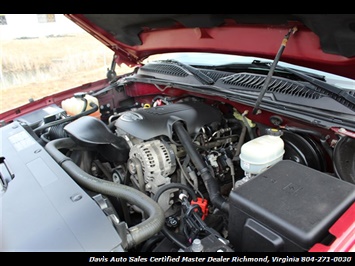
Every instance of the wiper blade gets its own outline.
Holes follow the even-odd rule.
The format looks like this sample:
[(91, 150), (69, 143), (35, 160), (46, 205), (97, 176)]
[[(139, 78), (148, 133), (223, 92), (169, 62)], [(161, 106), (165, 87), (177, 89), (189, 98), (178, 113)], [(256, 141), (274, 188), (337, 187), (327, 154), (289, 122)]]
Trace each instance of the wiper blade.
[(314, 78), (313, 78), (298, 71), (290, 68), (280, 67), (281, 68), (310, 83), (314, 85), (319, 87), (332, 95), (332, 98), (335, 98), (340, 97), (355, 105), (355, 97), (354, 97), (349, 94), (344, 90), (332, 85), (318, 79)]
[(194, 75), (196, 77), (205, 84), (210, 85), (214, 84), (214, 80), (199, 70), (189, 65), (183, 63), (179, 61), (173, 60), (169, 59), (171, 60), (165, 60), (165, 62), (167, 62), (175, 64), (183, 68), (184, 68)]
[(295, 33), (297, 29), (297, 27), (294, 27), (288, 31), (284, 38), (277, 54), (271, 66), (266, 79), (264, 83), (263, 87), (260, 93), (253, 109), (253, 113), (254, 115), (258, 113), (258, 108), (271, 80), (273, 73), (280, 58), (285, 48), (290, 35)]

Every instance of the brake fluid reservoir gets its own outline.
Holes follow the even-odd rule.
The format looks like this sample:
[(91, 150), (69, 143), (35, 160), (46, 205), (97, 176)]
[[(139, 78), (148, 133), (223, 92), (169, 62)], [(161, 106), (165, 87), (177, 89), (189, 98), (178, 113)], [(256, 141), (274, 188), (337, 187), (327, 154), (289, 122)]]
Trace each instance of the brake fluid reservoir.
[(268, 134), (256, 138), (246, 143), (241, 147), (240, 160), (241, 167), (245, 172), (247, 174), (251, 174), (255, 175), (260, 173), (264, 171), (276, 163), (282, 160), (284, 152), (284, 143), (281, 138), (282, 132), (276, 129), (268, 129)]
[[(85, 93), (77, 93), (73, 95), (75, 96), (68, 99), (62, 101), (61, 105), (63, 109), (67, 112), (68, 115), (73, 116), (93, 108), (90, 104), (90, 103), (94, 103), (98, 106), (99, 106), (98, 99), (95, 97)], [(100, 118), (101, 115), (99, 109), (98, 110), (91, 114), (89, 115), (97, 118)]]

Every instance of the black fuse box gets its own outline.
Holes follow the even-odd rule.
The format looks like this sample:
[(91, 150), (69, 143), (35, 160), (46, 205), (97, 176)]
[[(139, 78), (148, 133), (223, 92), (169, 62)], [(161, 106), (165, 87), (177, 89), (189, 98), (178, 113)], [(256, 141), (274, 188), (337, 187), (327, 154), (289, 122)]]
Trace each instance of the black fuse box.
[(290, 160), (283, 160), (234, 190), (230, 193), (229, 232), (229, 238), (236, 251), (251, 252), (298, 252), (307, 251), (316, 243), (320, 243), (330, 236), (328, 230), (331, 226), (355, 200), (355, 185), (341, 180)]

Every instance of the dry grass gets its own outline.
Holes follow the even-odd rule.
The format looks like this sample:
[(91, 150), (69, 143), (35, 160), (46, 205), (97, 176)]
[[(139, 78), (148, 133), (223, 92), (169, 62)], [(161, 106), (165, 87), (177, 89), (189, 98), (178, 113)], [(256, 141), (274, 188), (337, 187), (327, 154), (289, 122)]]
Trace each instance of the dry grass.
[[(92, 81), (105, 78), (107, 69), (111, 64), (113, 52), (91, 36), (87, 34), (78, 34), (80, 35), (59, 37), (28, 39), (23, 39), (7, 41), (2, 41), (1, 46), (2, 62), (0, 92), (1, 96), (0, 101), (0, 112), (2, 112), (28, 102), (30, 98), (35, 99), (39, 99), (45, 96), (62, 90), (71, 88)], [(117, 68), (116, 72), (121, 72)]]

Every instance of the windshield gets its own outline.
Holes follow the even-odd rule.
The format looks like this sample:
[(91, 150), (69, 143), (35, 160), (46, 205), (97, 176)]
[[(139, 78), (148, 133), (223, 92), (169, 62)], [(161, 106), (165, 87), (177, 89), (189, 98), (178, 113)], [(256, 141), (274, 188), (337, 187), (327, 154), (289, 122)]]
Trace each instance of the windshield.
[[(272, 60), (258, 57), (241, 56), (235, 55), (212, 53), (188, 52), (179, 52), (177, 53), (168, 53), (156, 55), (150, 57), (145, 60), (144, 63), (148, 63), (157, 60), (174, 60), (179, 61), (186, 64), (197, 66), (215, 66), (233, 64), (250, 64), (256, 60), (272, 63)], [(355, 80), (325, 72), (296, 65), (280, 61), (276, 64), (279, 66), (290, 68), (301, 71), (303, 71), (322, 76), (324, 76), (327, 83), (331, 84), (339, 88), (355, 90)]]

